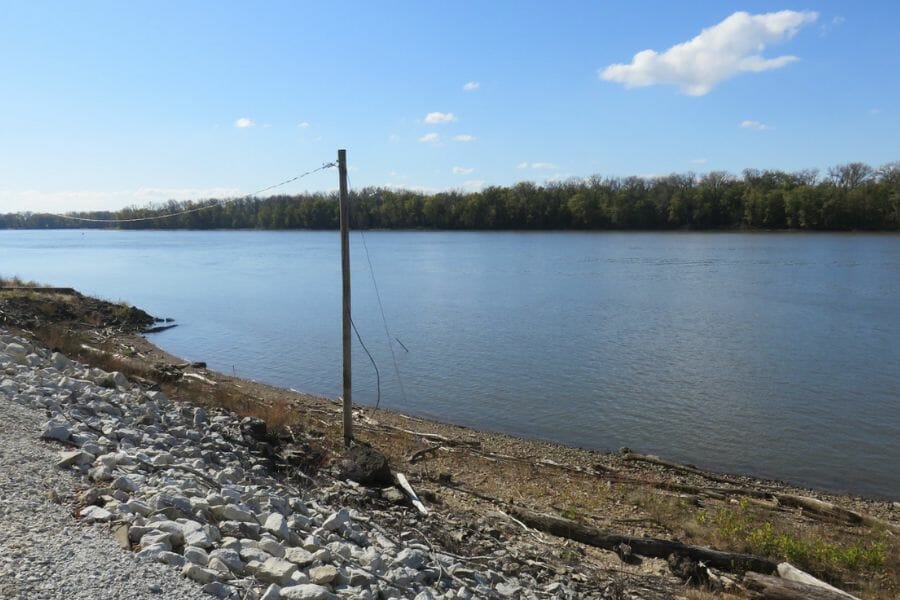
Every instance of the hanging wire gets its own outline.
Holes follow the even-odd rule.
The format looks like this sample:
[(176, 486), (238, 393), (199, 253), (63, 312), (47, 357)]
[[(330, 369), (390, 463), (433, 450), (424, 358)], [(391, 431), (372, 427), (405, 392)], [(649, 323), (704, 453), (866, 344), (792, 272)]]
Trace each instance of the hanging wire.
[(211, 201), (211, 203), (201, 206), (161, 215), (123, 219), (103, 219), (80, 217), (68, 214), (46, 213), (34, 213), (40, 215), (45, 215), (73, 221), (100, 223), (130, 223), (148, 221), (169, 218), (202, 211), (207, 209), (250, 198), (262, 193), (291, 183), (309, 175), (334, 167), (336, 163), (326, 163), (321, 166), (286, 180), (255, 191), (237, 198)]
[(376, 383), (377, 399), (375, 407), (377, 409), (380, 403), (381, 395), (380, 376), (380, 372), (376, 363), (372, 355), (364, 343), (352, 317), (351, 317), (350, 321), (353, 329), (360, 344), (368, 356), (374, 368), (376, 375)]
[[(365, 236), (363, 230), (359, 229), (358, 231), (363, 244), (368, 265), (380, 312), (395, 372), (404, 404), (408, 405), (406, 394), (402, 379), (400, 375), (398, 363), (394, 349), (380, 293)], [(348, 197), (350, 188), (349, 175), (348, 177)]]

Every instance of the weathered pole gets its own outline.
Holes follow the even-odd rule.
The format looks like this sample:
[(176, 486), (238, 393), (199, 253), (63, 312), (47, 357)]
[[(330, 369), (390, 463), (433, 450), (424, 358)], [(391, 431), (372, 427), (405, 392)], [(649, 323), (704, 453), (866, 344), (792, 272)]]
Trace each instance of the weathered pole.
[(346, 149), (338, 149), (338, 158), (340, 197), (339, 205), (340, 219), (342, 286), (342, 309), (343, 317), (342, 322), (343, 372), (343, 434), (345, 447), (349, 447), (352, 439), (352, 392), (351, 363), (351, 297), (350, 274), (349, 241), (349, 218), (350, 220), (347, 175)]

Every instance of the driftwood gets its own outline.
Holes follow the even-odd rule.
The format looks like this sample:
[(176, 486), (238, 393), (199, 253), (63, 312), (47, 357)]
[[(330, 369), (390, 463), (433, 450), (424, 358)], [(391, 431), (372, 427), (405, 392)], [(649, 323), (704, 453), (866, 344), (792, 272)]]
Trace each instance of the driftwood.
[(744, 575), (743, 583), (746, 588), (752, 592), (756, 592), (756, 596), (750, 596), (770, 600), (848, 600), (848, 595), (840, 591), (836, 592), (817, 586), (790, 580), (779, 577), (766, 575), (754, 572), (749, 572)]
[(183, 373), (182, 377), (187, 378), (193, 379), (209, 385), (214, 386), (218, 384), (216, 382), (201, 375), (194, 373)]
[(415, 507), (421, 514), (426, 515), (428, 514), (428, 510), (421, 501), (403, 473), (396, 473), (396, 477), (399, 484), (406, 493)]
[(693, 467), (672, 462), (661, 459), (655, 456), (645, 455), (634, 453), (625, 453), (622, 458), (626, 461), (641, 462), (663, 466), (669, 469), (691, 474), (699, 476), (718, 483), (730, 484), (734, 482), (726, 478), (714, 475)]
[(786, 562), (778, 564), (778, 573), (781, 578), (796, 582), (819, 587), (835, 593), (843, 595), (848, 600), (859, 600), (858, 598), (828, 584), (801, 570)]
[(633, 553), (649, 557), (666, 558), (672, 554), (687, 557), (724, 571), (735, 572), (752, 571), (775, 572), (777, 564), (767, 559), (745, 554), (724, 552), (705, 547), (693, 546), (670, 540), (629, 536), (610, 533), (574, 521), (519, 508), (509, 508), (510, 512), (525, 524), (537, 530), (583, 543), (592, 546), (614, 551), (623, 544), (631, 547)]
[(856, 512), (831, 503), (813, 498), (788, 494), (773, 494), (773, 496), (781, 505), (799, 508), (812, 516), (817, 516), (829, 520), (855, 525), (866, 525), (872, 527), (881, 527), (896, 533), (900, 533), (900, 526), (869, 515)]
[(453, 439), (437, 434), (422, 432), (389, 426), (387, 425), (381, 425), (385, 427), (398, 430), (402, 432), (417, 436), (432, 442), (437, 442), (443, 445), (452, 446), (463, 446), (480, 447), (481, 443), (479, 440), (471, 440)]

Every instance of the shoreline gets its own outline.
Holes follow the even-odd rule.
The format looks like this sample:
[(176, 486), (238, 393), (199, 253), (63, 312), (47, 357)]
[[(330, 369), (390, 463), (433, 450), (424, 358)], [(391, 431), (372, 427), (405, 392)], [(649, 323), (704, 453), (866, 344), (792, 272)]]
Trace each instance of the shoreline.
[[(527, 445), (540, 446), (552, 454), (555, 448), (584, 454), (583, 462), (589, 462), (593, 456), (600, 459), (619, 456), (626, 450), (630, 453), (644, 454), (644, 450), (628, 445), (618, 449), (609, 448), (603, 449), (570, 444), (563, 441), (449, 421), (425, 412), (407, 412), (386, 408), (376, 408), (369, 404), (354, 403), (352, 408), (372, 415), (379, 414), (392, 415), (392, 419), (415, 420), (435, 427), (468, 432), (472, 436), (498, 436)], [(895, 503), (900, 504), (900, 489), (895, 497), (862, 493), (840, 488), (839, 483), (832, 487), (817, 486), (784, 478), (772, 477), (754, 472), (699, 466), (694, 462), (684, 462), (679, 464), (716, 477), (730, 477), (736, 480), (743, 480), (770, 487), (782, 487), (840, 498), (847, 497), (865, 501)], [(246, 377), (232, 375), (212, 369), (203, 369), (221, 379), (239, 381), (303, 398), (312, 398), (340, 408), (340, 399), (269, 383)], [(174, 363), (189, 363), (188, 359), (170, 353), (143, 334), (138, 337), (146, 344), (145, 349), (160, 360), (167, 360)], [(651, 453), (648, 455), (670, 462), (677, 462), (668, 454)], [(135, 338), (131, 338), (131, 344), (142, 344)]]
[[(513, 436), (358, 405), (354, 407), (354, 438), (383, 452), (395, 472), (404, 473), (428, 508), (443, 515), (463, 515), (480, 523), (494, 514), (515, 514), (518, 510), (558, 516), (570, 523), (631, 536), (681, 540), (689, 544), (789, 561), (864, 598), (893, 598), (900, 589), (900, 502), (818, 490), (744, 475), (713, 472), (633, 453), (602, 452)], [(321, 451), (312, 469), (331, 469), (343, 452), (339, 405), (333, 400), (236, 377), (187, 363), (128, 327), (97, 322), (94, 318), (62, 327), (76, 336), (78, 350), (107, 370), (121, 370), (144, 385), (159, 388), (174, 400), (261, 417), (271, 425), (311, 437)], [(614, 552), (564, 540), (559, 556), (604, 571), (621, 571), (624, 560)], [(651, 577), (671, 577), (669, 564), (658, 558), (644, 558), (639, 566), (629, 567), (630, 574)], [(44, 336), (48, 333), (25, 320), (15, 328)], [(95, 301), (80, 295), (60, 301), (90, 304)], [(64, 337), (50, 337), (50, 348), (67, 342)], [(0, 323), (10, 321), (2, 313), (5, 294), (0, 294)], [(32, 302), (47, 302), (38, 293)]]
[[(403, 424), (415, 423), (423, 433), (478, 441), (529, 457), (548, 456), (564, 457), (569, 463), (556, 462), (563, 466), (573, 466), (588, 470), (603, 464), (607, 470), (632, 462), (640, 462), (634, 457), (645, 457), (661, 461), (648, 470), (656, 472), (661, 463), (672, 465), (672, 469), (709, 481), (727, 481), (737, 485), (750, 485), (761, 488), (790, 490), (795, 493), (812, 495), (835, 502), (851, 500), (867, 504), (885, 504), (888, 511), (900, 512), (900, 498), (881, 498), (850, 492), (844, 492), (814, 487), (783, 480), (762, 477), (752, 474), (707, 469), (687, 463), (672, 462), (664, 456), (640, 454), (628, 447), (605, 451), (566, 444), (558, 441), (523, 436), (444, 421), (436, 418), (354, 403), (354, 433), (358, 432), (357, 423), (361, 424), (363, 432), (373, 423), (383, 423), (398, 427)], [(233, 383), (266, 401), (277, 398), (287, 398), (298, 408), (330, 408), (336, 415), (334, 425), (339, 425), (340, 399), (308, 393), (218, 371), (204, 367), (198, 370), (206, 378), (218, 384)], [(137, 347), (151, 359), (186, 365), (187, 360), (170, 353), (141, 334), (125, 337), (126, 341)]]

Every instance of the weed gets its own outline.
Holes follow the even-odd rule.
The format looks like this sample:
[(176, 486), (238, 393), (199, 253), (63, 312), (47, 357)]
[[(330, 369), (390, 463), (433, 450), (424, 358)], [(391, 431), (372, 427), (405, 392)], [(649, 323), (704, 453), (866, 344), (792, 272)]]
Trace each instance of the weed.
[(882, 540), (835, 542), (808, 534), (799, 535), (785, 531), (767, 520), (761, 521), (751, 509), (748, 502), (744, 499), (734, 508), (720, 508), (713, 513), (699, 510), (694, 521), (700, 528), (711, 528), (712, 536), (725, 543), (751, 553), (790, 562), (808, 570), (820, 573), (836, 571), (872, 571), (884, 566), (887, 554), (887, 544)]
[(562, 510), (560, 514), (564, 518), (569, 520), (576, 521), (580, 520), (580, 514), (574, 507), (569, 507), (563, 510)]

